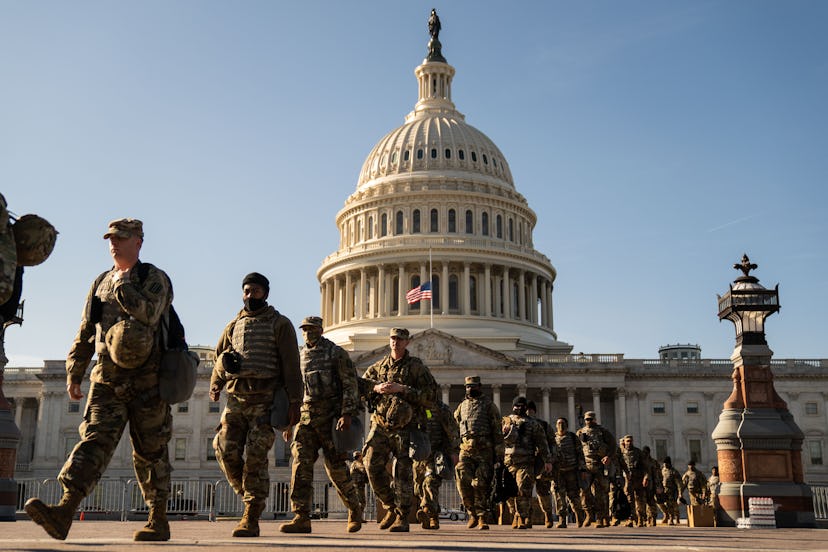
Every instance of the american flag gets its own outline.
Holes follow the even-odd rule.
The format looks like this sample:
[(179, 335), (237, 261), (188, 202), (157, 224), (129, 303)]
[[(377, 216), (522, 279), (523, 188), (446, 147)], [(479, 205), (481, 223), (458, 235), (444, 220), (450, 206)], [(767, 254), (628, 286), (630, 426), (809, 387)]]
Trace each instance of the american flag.
[(410, 290), (406, 294), (406, 299), (409, 304), (413, 304), (425, 299), (431, 300), (432, 298), (431, 282), (428, 281)]

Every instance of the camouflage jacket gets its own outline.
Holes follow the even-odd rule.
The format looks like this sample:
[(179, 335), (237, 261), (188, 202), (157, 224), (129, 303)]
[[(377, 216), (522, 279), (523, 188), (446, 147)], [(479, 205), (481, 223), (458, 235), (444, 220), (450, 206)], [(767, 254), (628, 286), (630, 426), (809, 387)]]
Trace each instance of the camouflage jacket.
[(597, 424), (592, 427), (586, 426), (579, 429), (576, 434), (582, 445), (582, 448), (587, 468), (594, 469), (602, 465), (601, 461), (603, 457), (608, 456), (611, 460), (615, 457), (618, 446), (612, 433), (602, 426)]
[[(385, 428), (390, 428), (400, 425), (406, 426), (412, 423), (423, 427), (426, 419), (425, 410), (433, 405), (436, 395), (437, 384), (431, 372), (420, 359), (405, 351), (404, 357), (396, 361), (388, 355), (368, 368), (363, 375), (364, 388), (368, 389), (375, 407), (371, 417), (372, 421)], [(372, 390), (375, 385), (387, 382), (394, 382), (407, 386), (405, 392), (390, 394), (376, 394)], [(394, 418), (399, 416), (401, 421), (396, 424)]]
[(567, 431), (562, 435), (555, 433), (555, 441), (557, 446), (558, 460), (557, 469), (560, 471), (585, 470), (585, 462), (581, 445), (574, 432)]
[(627, 449), (621, 447), (620, 458), (621, 460), (620, 465), (625, 477), (628, 481), (632, 481), (636, 483), (641, 482), (645, 476), (648, 476), (648, 481), (652, 471), (650, 462), (646, 458), (643, 453), (638, 447), (633, 446)]
[(478, 398), (465, 398), (454, 412), (454, 417), (459, 426), (461, 437), (460, 452), (475, 453), (491, 448), (496, 458), (501, 461), (504, 455), (503, 437), (500, 412), (496, 405), (485, 395)]
[(70, 350), (66, 363), (67, 378), (70, 383), (80, 383), (94, 354), (99, 355), (90, 377), (92, 382), (117, 386), (127, 385), (139, 390), (157, 386), (157, 372), (160, 360), (160, 350), (156, 338), (152, 353), (142, 367), (129, 370), (117, 366), (108, 356), (105, 338), (108, 330), (120, 320), (132, 319), (147, 326), (154, 332), (158, 331), (161, 317), (172, 301), (172, 291), (169, 277), (161, 270), (151, 264), (138, 262), (123, 278), (117, 278), (117, 270), (112, 269), (98, 277), (88, 292), (81, 324)]
[(505, 465), (520, 465), (533, 463), (536, 457), (544, 463), (551, 463), (552, 461), (546, 433), (541, 425), (536, 419), (512, 414), (503, 418), (503, 430), (505, 450)]
[(285, 386), (290, 403), (301, 403), (303, 396), (303, 388), (296, 335), (291, 321), (269, 305), (252, 313), (242, 309), (233, 321), (226, 326), (216, 348), (216, 359), (224, 352), (233, 350), (240, 355), (240, 370), (236, 373), (228, 373), (219, 361), (215, 363), (211, 378), (211, 389), (220, 390), (226, 386), (228, 392), (243, 400), (267, 403), (273, 399), (273, 392), (277, 387)]
[(305, 345), (300, 349), (300, 364), (303, 381), (304, 391), (302, 412), (318, 413), (325, 412), (336, 417), (347, 415), (355, 416), (359, 414), (360, 408), (356, 369), (347, 352), (326, 338), (322, 337), (312, 349)]
[(669, 493), (677, 494), (683, 488), (682, 479), (678, 471), (666, 464), (661, 467), (661, 475), (663, 488)]
[(460, 444), (460, 434), (459, 427), (449, 407), (438, 399), (434, 407), (427, 410), (427, 426), (432, 452), (441, 451), (448, 454), (459, 454)]
[(685, 488), (691, 493), (697, 495), (704, 495), (707, 490), (707, 479), (697, 468), (689, 468), (682, 477), (682, 493)]

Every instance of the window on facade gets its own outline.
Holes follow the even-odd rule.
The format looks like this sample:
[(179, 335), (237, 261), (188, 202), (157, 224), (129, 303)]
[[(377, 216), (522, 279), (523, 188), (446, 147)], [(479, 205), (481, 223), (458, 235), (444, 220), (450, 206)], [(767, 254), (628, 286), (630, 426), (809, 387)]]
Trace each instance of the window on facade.
[(686, 410), (687, 414), (698, 414), (699, 412), (699, 403), (696, 401), (689, 401), (686, 406)]
[(810, 459), (811, 465), (823, 465), (822, 441), (816, 440), (809, 440), (808, 443), (808, 448)]
[(493, 165), (496, 169), (497, 166), (497, 162), (496, 158), (492, 157), (494, 158), (492, 158)]
[(464, 160), (465, 159), (465, 155), (464, 150), (460, 149), (458, 152), (458, 156), (460, 160)]
[(412, 214), (412, 233), (420, 233), (420, 209), (415, 209)]
[(448, 211), (448, 232), (452, 233), (456, 233), (456, 212), (453, 208)]
[(666, 412), (666, 406), (664, 402), (662, 401), (656, 401), (652, 403), (652, 413), (655, 414), (665, 414)]
[(459, 302), (458, 277), (455, 275), (451, 275), (449, 278), (449, 309), (454, 311), (459, 310)]
[(186, 438), (175, 438), (174, 445), (174, 460), (186, 460), (186, 446), (187, 442)]
[(440, 276), (434, 274), (431, 279), (432, 295), (432, 305), (435, 310), (439, 309), (441, 304), (440, 281)]
[(409, 150), (405, 150), (403, 154), (403, 160), (405, 161), (409, 161), (410, 157), (410, 152)]
[(205, 457), (206, 461), (216, 461), (216, 456), (214, 448), (213, 449), (212, 438), (207, 438), (206, 441), (206, 455)]
[(468, 235), (473, 233), (473, 214), (471, 210), (466, 210), (465, 215), (465, 231)]
[(395, 235), (401, 235), (403, 232), (403, 215), (402, 211), (397, 211), (395, 218)]
[(805, 414), (809, 416), (815, 416), (819, 414), (818, 407), (818, 402), (805, 402)]
[(388, 222), (387, 217), (388, 219), (387, 214), (382, 214), (381, 217), (380, 232), (380, 236), (383, 237), (387, 235)]
[(220, 406), (219, 402), (215, 401), (216, 402), (213, 401), (209, 402), (208, 411), (210, 413), (219, 413), (220, 411)]
[(472, 312), (476, 312), (478, 310), (477, 299), (477, 284), (475, 276), (471, 276), (469, 280), (469, 288), (470, 308)]
[(361, 220), (357, 220), (356, 223), (356, 234), (354, 237), (353, 242), (356, 243), (360, 241), (361, 241), (362, 230), (362, 226), (360, 225), (362, 224)]
[(485, 165), (488, 165), (488, 159), (486, 154), (483, 154), (482, 157), (483, 161)]
[(391, 156), (391, 163), (394, 164), (397, 162), (398, 156), (397, 152), (395, 151), (394, 151)]
[(701, 452), (701, 440), (697, 439), (688, 439), (688, 445), (690, 457), (691, 460), (697, 463), (702, 463)]
[(513, 219), (510, 218), (508, 222), (508, 237), (509, 241), (514, 242), (514, 223)]
[(435, 233), (439, 231), (439, 217), (437, 209), (431, 209), (430, 214), (430, 232)]
[(177, 411), (180, 413), (187, 413), (188, 411), (188, 402), (181, 402), (183, 403), (179, 403), (177, 407)]
[(473, 162), (477, 162), (477, 156), (476, 152), (472, 151), (471, 154), (471, 158)]
[(447, 149), (449, 148), (445, 149), (445, 157), (446, 159), (450, 159), (451, 157), (451, 149)]
[(423, 159), (423, 151), (422, 149), (418, 149), (417, 152), (417, 159)]
[(511, 318), (517, 318), (519, 314), (519, 310), (520, 290), (517, 282), (513, 282), (512, 287), (511, 313)]
[(398, 277), (394, 277), (392, 284), (392, 311), (398, 312), (400, 308), (399, 299), (399, 292), (400, 282)]
[(430, 155), (432, 159), (436, 159), (437, 157), (437, 150), (436, 148), (432, 148), (430, 154)]
[(79, 401), (70, 401), (68, 404), (67, 408), (67, 412), (70, 413), (76, 413), (80, 412), (80, 405)]
[(483, 212), (481, 220), (481, 231), (482, 235), (487, 236), (489, 235), (489, 217), (487, 212)]
[(502, 216), (498, 214), (496, 217), (496, 236), (498, 239), (502, 239), (503, 235), (503, 231)]
[(668, 456), (667, 445), (667, 439), (654, 439), (655, 451), (655, 457), (658, 461), (663, 462), (664, 458)]
[(367, 230), (367, 239), (373, 239), (373, 217), (369, 215), (368, 219)]

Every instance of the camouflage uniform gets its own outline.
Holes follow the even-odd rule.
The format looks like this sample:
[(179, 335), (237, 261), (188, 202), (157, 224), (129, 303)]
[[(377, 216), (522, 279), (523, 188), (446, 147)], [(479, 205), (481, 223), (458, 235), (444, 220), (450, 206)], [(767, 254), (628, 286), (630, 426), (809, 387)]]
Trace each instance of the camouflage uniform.
[(515, 501), (516, 508), (519, 519), (517, 526), (524, 527), (531, 521), (532, 493), (538, 471), (536, 465), (536, 457), (544, 464), (552, 462), (546, 434), (540, 423), (532, 418), (511, 414), (503, 418), (503, 423), (505, 454), (505, 465), (515, 478), (518, 488), (518, 495)]
[[(0, 305), (4, 304), (11, 299), (14, 288), (17, 265), (17, 249), (12, 226), (7, 209), (7, 204), (5, 198), (0, 193)], [(16, 311), (17, 306), (15, 303), (14, 307)]]
[[(291, 403), (299, 403), (302, 398), (302, 385), (296, 336), (291, 322), (270, 305), (251, 312), (243, 310), (225, 328), (216, 348), (217, 361), (214, 366), (211, 378), (211, 390), (221, 390), (226, 386), (228, 398), (213, 444), (218, 462), (233, 490), (243, 497), (244, 504), (262, 508), (269, 493), (269, 481), (267, 455), (275, 440), (275, 434), (270, 422), (270, 411), (275, 389), (284, 385)], [(222, 353), (234, 351), (240, 356), (240, 369), (234, 373), (229, 373), (221, 359)]]
[(617, 445), (611, 432), (596, 423), (593, 427), (585, 426), (578, 430), (576, 434), (581, 443), (586, 466), (586, 480), (583, 495), (584, 506), (592, 519), (596, 521), (599, 527), (607, 524), (609, 516), (608, 506), (609, 481), (604, 472), (605, 467), (602, 463), (602, 458), (608, 456), (612, 459), (615, 455)]
[(162, 314), (172, 301), (172, 292), (168, 276), (157, 267), (139, 262), (123, 277), (117, 279), (117, 270), (113, 269), (98, 278), (89, 291), (80, 328), (69, 353), (66, 366), (69, 383), (80, 384), (93, 355), (97, 352), (97, 361), (90, 375), (91, 384), (82, 423), (79, 428), (81, 440), (74, 448), (58, 476), (65, 493), (78, 492), (86, 496), (92, 491), (110, 461), (127, 423), (129, 423), (135, 473), (147, 504), (160, 503), (165, 505), (170, 491), (170, 465), (167, 445), (171, 436), (172, 418), (169, 405), (160, 399), (158, 392), (158, 370), (160, 362), (160, 351), (157, 340), (153, 340), (149, 357), (136, 369), (124, 369), (111, 359), (106, 340), (107, 331), (122, 320), (130, 319), (146, 326), (152, 336), (157, 332)]
[(554, 468), (558, 456), (555, 436), (553, 430), (548, 422), (532, 415), (532, 419), (539, 423), (542, 427), (547, 440), (548, 448), (550, 452), (549, 458), (553, 464), (553, 472), (543, 472), (536, 474), (536, 479), (535, 486), (540, 506), (544, 514), (546, 527), (550, 529), (553, 525), (553, 516), (555, 509), (553, 505), (551, 489), (555, 476)]
[(460, 440), (459, 426), (453, 417), (451, 409), (437, 398), (434, 407), (428, 411), (426, 426), (432, 452), (426, 460), (414, 462), (414, 492), (420, 499), (419, 507), (424, 528), (439, 528), (437, 520), (440, 509), (439, 497), (441, 485), (444, 477), (451, 477), (453, 468), (452, 463), (452, 457), (459, 454)]
[(708, 490), (708, 501), (714, 510), (714, 522), (715, 526), (718, 526), (718, 513), (721, 507), (719, 500), (720, 487), (721, 485), (720, 478), (717, 470), (716, 473), (712, 473), (708, 480), (707, 486)]
[(703, 474), (693, 466), (688, 465), (688, 469), (682, 477), (682, 485), (681, 494), (686, 488), (690, 497), (691, 505), (696, 506), (706, 504), (707, 480)]
[(575, 434), (569, 430), (562, 435), (555, 433), (555, 441), (558, 453), (558, 460), (556, 464), (554, 485), (558, 517), (565, 522), (567, 515), (567, 499), (571, 508), (575, 511), (579, 524), (583, 522), (584, 516), (584, 511), (580, 497), (580, 487), (579, 478), (581, 473), (585, 471), (585, 463), (582, 448)]
[[(365, 388), (371, 388), (379, 383), (394, 382), (408, 387), (403, 393), (385, 394), (372, 393), (371, 402), (375, 405), (371, 418), (371, 427), (366, 439), (365, 452), (365, 463), (370, 483), (376, 495), (386, 510), (395, 514), (398, 519), (405, 520), (411, 511), (413, 495), (413, 463), (409, 454), (410, 442), (410, 431), (425, 425), (425, 409), (430, 407), (434, 401), (437, 385), (432, 374), (419, 358), (413, 356), (406, 350), (401, 359), (394, 360), (390, 354), (368, 368), (364, 374)], [(393, 488), (388, 466), (390, 455), (396, 459), (393, 476)]]
[(355, 458), (350, 467), (350, 477), (355, 487), (360, 500), (361, 508), (363, 512), (367, 505), (366, 485), (368, 484), (368, 478), (365, 466), (360, 455), (360, 458)]
[(457, 488), (464, 506), (471, 515), (483, 520), (490, 508), (491, 487), (494, 474), (494, 464), (503, 462), (504, 450), (501, 417), (498, 407), (486, 396), (475, 398), (466, 397), (455, 410), (454, 417), (459, 424), (461, 439), (459, 462), (455, 469)]
[(651, 456), (649, 447), (646, 446), (641, 448), (645, 459), (648, 462), (650, 467), (648, 484), (645, 490), (645, 494), (647, 503), (647, 510), (648, 524), (655, 527), (658, 516), (658, 505), (657, 500), (663, 499), (663, 488), (661, 480), (661, 468), (659, 462)]
[(681, 476), (678, 471), (673, 468), (671, 464), (665, 462), (661, 469), (661, 479), (665, 494), (664, 503), (661, 507), (664, 514), (664, 523), (677, 524), (679, 521), (679, 516), (678, 499), (683, 485)]
[(639, 527), (645, 526), (647, 518), (647, 510), (646, 487), (644, 480), (646, 476), (649, 484), (650, 464), (644, 457), (640, 449), (630, 444), (630, 446), (621, 448), (621, 467), (624, 474), (625, 482), (624, 490), (630, 505), (636, 509), (626, 525), (632, 527), (636, 518)]
[(301, 412), (301, 418), (291, 445), (293, 460), (291, 479), (291, 506), (294, 514), (308, 516), (312, 510), (314, 465), (319, 456), (319, 448), (323, 452), (325, 469), (341, 500), (350, 511), (361, 512), (361, 501), (346, 465), (348, 451), (337, 451), (333, 438), (334, 425), (341, 416), (359, 417), (359, 401), (356, 370), (347, 352), (324, 337), (320, 337), (314, 347), (303, 346), (300, 351), (301, 368), (304, 385), (304, 397)]

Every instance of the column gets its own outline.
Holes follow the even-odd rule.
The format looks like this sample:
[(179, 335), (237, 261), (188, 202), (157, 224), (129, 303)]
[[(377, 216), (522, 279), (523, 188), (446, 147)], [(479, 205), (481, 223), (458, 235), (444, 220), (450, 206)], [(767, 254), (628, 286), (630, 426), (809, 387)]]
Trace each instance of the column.
[(462, 310), (461, 315), (468, 315), (471, 313), (470, 276), (470, 265), (467, 261), (465, 264), (464, 262), (463, 285), (463, 291), (462, 295), (463, 299)]
[(445, 315), (449, 314), (449, 266), (447, 261), (442, 262), (442, 272), (440, 285), (441, 303), (441, 314)]
[(538, 295), (537, 276), (533, 274), (531, 277), (531, 302), (529, 306), (530, 316), (530, 321), (534, 324), (538, 324), (537, 307), (538, 299)]
[(374, 318), (378, 317), (378, 280), (377, 276), (372, 274), (369, 278), (368, 314), (369, 317)]
[(492, 277), (493, 302), (492, 311), (492, 316), (496, 317), (500, 317), (502, 314), (501, 309), (502, 305), (502, 301), (501, 297), (502, 293), (502, 278), (495, 274), (493, 274)]
[(551, 297), (552, 287), (552, 283), (548, 281), (548, 284), (544, 287), (545, 293), (544, 300), (546, 315), (546, 322), (545, 327), (551, 329), (553, 326), (553, 318)]
[(593, 406), (592, 410), (595, 412), (596, 417), (599, 424), (603, 425), (604, 421), (601, 416), (600, 397), (601, 388), (592, 388), (592, 392)]
[[(678, 455), (680, 450), (683, 450), (682, 443), (682, 436), (679, 417), (683, 417), (679, 410), (681, 406), (679, 401), (681, 394), (677, 392), (670, 392), (671, 404), (671, 409), (670, 413), (672, 420), (673, 430), (674, 460)], [(686, 460), (689, 461), (689, 455)]]
[(408, 289), (408, 285), (406, 282), (406, 273), (404, 264), (401, 263), (398, 267), (398, 276), (399, 280), (398, 293), (398, 302), (399, 306), (398, 313), (398, 317), (408, 313), (408, 304), (405, 296)]
[(385, 278), (385, 269), (383, 265), (378, 265), (377, 292), (376, 296), (378, 317), (387, 316), (386, 309), (387, 302), (385, 298), (386, 285)]
[[(703, 393), (704, 404), (699, 406), (704, 416), (705, 422), (704, 430), (706, 435), (711, 435), (717, 423), (716, 416), (716, 410), (718, 406), (714, 401), (715, 394), (708, 392)], [(717, 458), (717, 451), (715, 446), (715, 442), (710, 439), (702, 439), (703, 452), (704, 458), (711, 460)], [(714, 462), (708, 461), (708, 465)]]
[(366, 294), (366, 272), (365, 268), (360, 268), (360, 279), (358, 297), (358, 301), (357, 318), (361, 320), (365, 318)]
[(493, 384), (492, 387), (493, 397), (493, 401), (494, 405), (498, 408), (499, 412), (503, 415), (503, 411), (501, 407), (501, 384)]
[(626, 390), (622, 387), (616, 388), (616, 400), (618, 421), (617, 424), (618, 432), (622, 436), (628, 434), (626, 412)]
[(323, 319), (323, 321), (327, 321), (326, 312), (327, 289), (326, 282), (322, 282), (320, 285), (320, 307), (319, 311), (320, 315)]
[(484, 275), (483, 282), (480, 282), (483, 287), (484, 292), (483, 297), (483, 308), (481, 310), (484, 316), (491, 316), (491, 269), (489, 264), (484, 265)]
[(541, 282), (540, 292), (541, 306), (541, 316), (540, 325), (546, 328), (548, 315), (547, 307), (545, 299), (546, 295), (546, 289), (547, 283), (545, 279), (542, 279)]
[(23, 409), (23, 405), (26, 399), (19, 396), (14, 398), (14, 410), (15, 408), (14, 416), (15, 424), (19, 430), (21, 427)]
[(442, 397), (442, 402), (447, 405), (449, 405), (449, 400), (451, 384), (443, 384), (441, 385)]
[(343, 321), (347, 321), (353, 319), (354, 309), (353, 310), (354, 303), (354, 294), (352, 276), (349, 270), (345, 275), (345, 304), (342, 310), (343, 316)]
[(512, 318), (511, 313), (511, 288), (509, 274), (509, 268), (504, 264), (503, 269), (502, 292), (503, 314), (503, 318), (510, 319)]
[(518, 277), (518, 316), (521, 321), (526, 321), (526, 305), (525, 276), (525, 271), (520, 269)]
[[(543, 419), (549, 422), (550, 420), (550, 388), (546, 387), (542, 387), (542, 415)], [(550, 422), (554, 425), (554, 421)]]
[(340, 297), (340, 284), (338, 276), (334, 276), (333, 289), (334, 287), (333, 296), (333, 305), (332, 320), (333, 324), (337, 324), (341, 322), (342, 316), (342, 303)]
[(578, 427), (578, 419), (575, 410), (575, 398), (576, 388), (572, 387), (567, 387), (566, 391), (567, 393), (567, 417), (571, 431)]
[[(637, 438), (643, 442), (645, 437), (649, 435), (649, 419), (646, 400), (647, 394), (643, 392), (636, 393), (638, 403), (639, 419), (639, 428)], [(676, 456), (675, 457), (676, 451), (670, 453), (674, 461), (677, 461)]]

